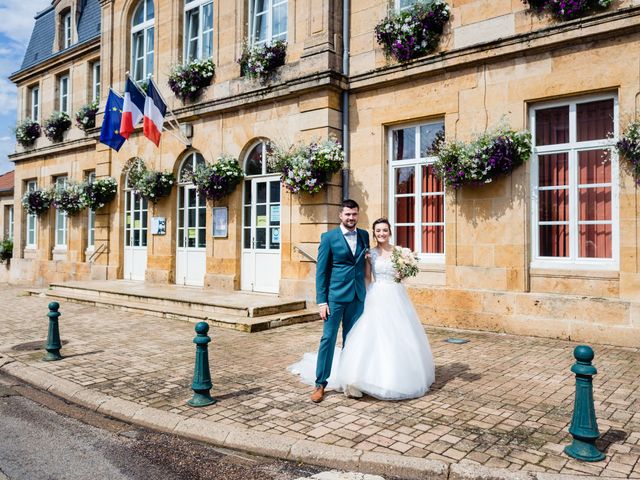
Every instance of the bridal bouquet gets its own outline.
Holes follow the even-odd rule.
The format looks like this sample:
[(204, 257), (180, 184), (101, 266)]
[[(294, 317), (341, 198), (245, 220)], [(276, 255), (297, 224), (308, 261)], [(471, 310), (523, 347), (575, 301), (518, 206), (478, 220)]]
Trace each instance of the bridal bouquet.
[(419, 271), (418, 264), (418, 257), (416, 253), (407, 248), (403, 248), (395, 245), (391, 257), (395, 272), (395, 281), (399, 283), (406, 278), (416, 276)]

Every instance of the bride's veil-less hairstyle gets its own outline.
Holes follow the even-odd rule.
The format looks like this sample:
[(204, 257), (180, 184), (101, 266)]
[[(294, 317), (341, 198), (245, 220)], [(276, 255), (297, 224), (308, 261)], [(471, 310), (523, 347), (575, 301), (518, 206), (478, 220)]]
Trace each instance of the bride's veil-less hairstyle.
[(389, 236), (391, 236), (392, 235), (391, 230), (391, 226), (389, 220), (385, 217), (381, 217), (374, 221), (372, 225), (372, 230), (374, 234), (374, 240), (375, 238), (375, 232), (376, 226), (382, 224), (386, 224), (389, 229)]

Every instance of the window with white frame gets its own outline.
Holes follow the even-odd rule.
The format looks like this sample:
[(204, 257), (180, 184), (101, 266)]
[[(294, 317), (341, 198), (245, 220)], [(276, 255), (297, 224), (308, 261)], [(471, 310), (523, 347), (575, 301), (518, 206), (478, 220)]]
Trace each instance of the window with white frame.
[(608, 95), (537, 105), (530, 109), (530, 121), (534, 143), (532, 164), (532, 197), (533, 253), (532, 266), (546, 268), (578, 267), (593, 268), (618, 268), (618, 159), (612, 148), (618, 133), (618, 104), (616, 96)]
[(250, 6), (250, 41), (251, 45), (258, 45), (279, 40), (287, 41), (288, 0), (249, 0)]
[[(88, 211), (87, 237), (87, 249), (93, 249), (95, 245), (95, 211), (89, 208)], [(96, 175), (93, 171), (88, 173), (86, 179), (88, 183), (92, 183), (96, 180)]]
[(30, 118), (35, 122), (40, 122), (40, 103), (39, 86), (35, 86), (30, 88)]
[(100, 77), (101, 73), (100, 68), (100, 63), (101, 62), (97, 61), (92, 64), (91, 72), (92, 70), (91, 93), (91, 97), (92, 101), (97, 102), (100, 100), (100, 88), (101, 84), (100, 83), (101, 79)]
[(435, 142), (444, 137), (444, 123), (440, 121), (390, 128), (389, 133), (389, 217), (392, 227), (392, 233), (396, 244), (410, 249), (419, 253), (422, 260), (438, 262), (444, 262), (444, 231), (445, 227), (444, 210), (444, 184), (435, 174), (433, 163), (436, 159), (433, 150)]
[[(55, 220), (55, 249), (67, 249), (68, 220), (67, 213), (60, 209), (56, 209)], [(64, 188), (68, 182), (68, 176), (60, 176), (55, 179), (55, 188)]]
[(154, 49), (154, 7), (153, 0), (140, 0), (133, 13), (131, 28), (131, 68), (133, 80), (137, 82), (144, 80), (153, 73)]
[(62, 19), (62, 33), (63, 41), (62, 48), (65, 49), (71, 46), (72, 42), (72, 16), (70, 11), (66, 12), (68, 13), (63, 14)]
[(398, 13), (399, 12), (410, 9), (413, 5), (417, 3), (418, 0), (394, 0), (395, 9)]
[(186, 62), (196, 59), (207, 59), (211, 57), (213, 53), (213, 0), (184, 0), (184, 58)]
[(14, 210), (13, 206), (7, 206), (5, 214), (5, 237), (9, 239), (13, 239), (14, 217)]
[[(25, 247), (30, 248), (35, 248), (37, 245), (37, 215), (28, 213), (26, 217), (26, 238)], [(37, 188), (37, 183), (34, 179), (26, 182), (26, 186), (25, 190), (28, 192), (34, 192)]]
[(59, 99), (59, 111), (69, 114), (70, 112), (70, 84), (69, 75), (65, 74), (58, 78)]

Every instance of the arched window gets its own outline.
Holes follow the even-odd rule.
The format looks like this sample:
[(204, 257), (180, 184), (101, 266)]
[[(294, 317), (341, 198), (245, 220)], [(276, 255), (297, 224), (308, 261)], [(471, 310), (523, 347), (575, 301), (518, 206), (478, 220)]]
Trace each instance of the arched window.
[(183, 184), (187, 183), (191, 183), (191, 173), (193, 173), (198, 165), (206, 164), (204, 158), (200, 153), (194, 152), (190, 152), (187, 156), (183, 161), (179, 172), (178, 183)]
[(246, 157), (245, 164), (245, 173), (247, 176), (274, 173), (273, 169), (269, 165), (267, 161), (267, 154), (270, 149), (269, 141), (265, 140), (260, 141), (252, 147)]
[(140, 0), (134, 11), (131, 28), (131, 70), (133, 81), (139, 81), (143, 80), (148, 76), (152, 74), (153, 68), (154, 40), (154, 7), (153, 0)]
[(188, 62), (195, 59), (207, 59), (211, 57), (213, 53), (213, 0), (184, 0), (184, 7), (185, 11), (184, 20), (184, 61)]

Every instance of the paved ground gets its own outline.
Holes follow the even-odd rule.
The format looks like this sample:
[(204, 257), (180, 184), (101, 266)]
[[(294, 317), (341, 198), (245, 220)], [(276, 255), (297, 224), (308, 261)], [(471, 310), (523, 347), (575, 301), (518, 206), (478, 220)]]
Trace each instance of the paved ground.
[[(599, 373), (595, 380), (596, 409), (602, 438), (598, 445), (608, 454), (605, 461), (590, 464), (573, 461), (561, 453), (570, 440), (567, 430), (571, 418), (574, 384), (569, 368), (573, 362), (572, 351), (576, 343), (536, 338), (427, 328), (436, 361), (436, 384), (424, 398), (402, 402), (383, 402), (368, 398), (356, 401), (334, 393), (318, 406), (308, 401), (309, 389), (286, 371), (286, 366), (298, 360), (305, 351), (315, 350), (322, 326), (317, 322), (250, 334), (212, 328), (211, 367), (217, 404), (200, 410), (187, 407), (194, 355), (192, 324), (73, 304), (62, 305), (61, 331), (65, 361), (41, 363), (42, 352), (29, 350), (31, 341), (40, 346), (47, 333), (47, 298), (26, 297), (16, 288), (3, 288), (0, 293), (3, 317), (0, 321), (0, 352), (47, 372), (109, 395), (194, 418), (205, 418), (219, 423), (362, 450), (457, 462), (463, 459), (496, 468), (630, 478), (640, 478), (640, 350), (594, 345)], [(470, 342), (459, 346), (443, 342), (450, 336), (469, 338)]]

